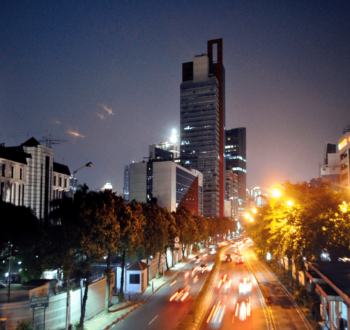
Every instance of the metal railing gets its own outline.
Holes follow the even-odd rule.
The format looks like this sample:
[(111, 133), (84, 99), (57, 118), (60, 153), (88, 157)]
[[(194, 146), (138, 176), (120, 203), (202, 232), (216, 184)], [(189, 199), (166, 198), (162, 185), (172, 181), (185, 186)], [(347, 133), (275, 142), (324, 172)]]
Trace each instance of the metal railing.
[[(24, 291), (11, 291), (10, 294), (10, 302), (14, 302), (29, 301), (29, 291)], [(0, 303), (8, 303), (9, 301), (8, 297), (8, 293), (7, 291), (5, 292), (0, 292)]]

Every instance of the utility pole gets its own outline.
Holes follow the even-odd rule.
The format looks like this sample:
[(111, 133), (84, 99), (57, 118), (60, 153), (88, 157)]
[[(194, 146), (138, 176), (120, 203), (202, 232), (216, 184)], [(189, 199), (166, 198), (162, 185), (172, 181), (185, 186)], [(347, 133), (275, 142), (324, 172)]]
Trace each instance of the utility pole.
[(8, 287), (8, 303), (10, 303), (11, 285), (11, 261), (12, 257), (11, 259), (12, 254), (11, 253), (12, 249), (11, 247), (11, 243), (9, 243), (9, 265), (8, 278), (9, 282)]

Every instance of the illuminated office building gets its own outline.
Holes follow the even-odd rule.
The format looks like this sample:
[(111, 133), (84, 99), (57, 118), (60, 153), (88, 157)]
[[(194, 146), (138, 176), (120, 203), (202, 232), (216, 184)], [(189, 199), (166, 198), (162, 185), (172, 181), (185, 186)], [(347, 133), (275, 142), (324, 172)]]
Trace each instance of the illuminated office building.
[(242, 216), (246, 206), (246, 145), (246, 127), (239, 127), (241, 128), (236, 128), (226, 131), (225, 149), (226, 165), (226, 170), (231, 170), (238, 175), (238, 192), (239, 216)]
[(182, 81), (180, 89), (180, 156), (182, 165), (188, 169), (195, 169), (203, 173), (203, 216), (208, 217), (222, 217), (224, 213), (225, 185), (224, 133), (225, 117), (225, 73), (223, 63), (223, 46), (222, 39), (207, 41), (207, 54), (195, 56), (192, 62), (182, 63)]

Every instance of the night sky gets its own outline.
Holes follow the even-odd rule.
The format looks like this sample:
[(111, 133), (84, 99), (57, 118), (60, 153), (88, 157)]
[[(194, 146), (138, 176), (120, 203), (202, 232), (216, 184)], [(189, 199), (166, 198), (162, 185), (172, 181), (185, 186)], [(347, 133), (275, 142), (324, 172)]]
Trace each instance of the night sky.
[(99, 189), (107, 182), (111, 182), (114, 190), (122, 194), (124, 165), (141, 161), (147, 156), (149, 144), (167, 140), (173, 127), (179, 130), (181, 69), (183, 62), (191, 61), (194, 55), (206, 53), (207, 40), (223, 38), (224, 62), (226, 73), (226, 128), (247, 127), (247, 186), (258, 186), (267, 189), (279, 182), (308, 180), (318, 176), (326, 142), (337, 143), (345, 124), (350, 124), (350, 2), (346, 0), (261, 1), (241, 0), (219, 1), (20, 1), (2, 1), (0, 12), (0, 141), (7, 146), (19, 145), (32, 136), (39, 140), (50, 134), (52, 139), (70, 141), (54, 145), (55, 161), (69, 166), (71, 172), (90, 161), (94, 164), (92, 168), (84, 168), (76, 175), (80, 183), (86, 182), (90, 189)]

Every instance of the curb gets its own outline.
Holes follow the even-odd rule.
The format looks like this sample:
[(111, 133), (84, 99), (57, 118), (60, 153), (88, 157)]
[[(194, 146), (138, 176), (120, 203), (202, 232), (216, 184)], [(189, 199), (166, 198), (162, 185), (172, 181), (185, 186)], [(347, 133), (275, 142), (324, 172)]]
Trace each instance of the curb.
[(107, 330), (109, 329), (127, 316), (138, 308), (144, 303), (146, 302), (146, 300), (160, 289), (166, 284), (177, 276), (192, 260), (192, 259), (188, 262), (181, 268), (171, 277), (160, 286), (156, 289), (150, 294), (137, 304), (131, 309), (126, 313), (122, 315), (117, 319), (114, 321), (109, 325), (102, 329), (103, 330)]
[(119, 318), (114, 321), (109, 325), (107, 327), (103, 328), (103, 330), (107, 330), (109, 329), (123, 319), (128, 315), (131, 313), (143, 304), (143, 302), (140, 302), (137, 304), (131, 309), (126, 313), (120, 316)]

